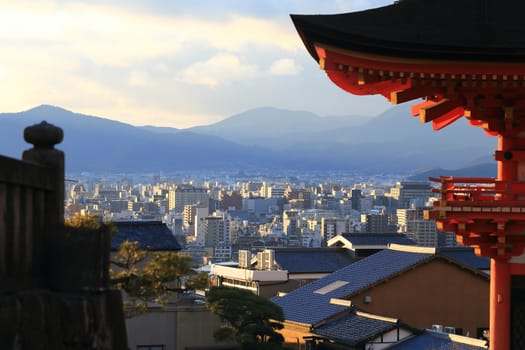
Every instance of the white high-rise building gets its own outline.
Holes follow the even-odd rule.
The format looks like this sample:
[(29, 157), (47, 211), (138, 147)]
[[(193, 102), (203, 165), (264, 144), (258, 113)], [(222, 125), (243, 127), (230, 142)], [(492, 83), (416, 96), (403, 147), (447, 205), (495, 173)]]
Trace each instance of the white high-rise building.
[(437, 230), (435, 220), (425, 220), (423, 215), (424, 209), (422, 208), (411, 208), (409, 209), (397, 209), (396, 215), (397, 213), (398, 232), (406, 234), (410, 238), (414, 240), (418, 245), (428, 247), (435, 247), (439, 246), (439, 234)]
[(283, 213), (283, 230), (285, 234), (288, 239), (289, 246), (296, 246), (298, 247), (302, 245), (301, 238), (301, 227), (299, 211), (295, 210), (285, 210)]
[(208, 208), (201, 208), (197, 207), (195, 213), (194, 222), (193, 220), (194, 229), (195, 243), (199, 245), (204, 246), (205, 244), (205, 239), (206, 229), (205, 218), (209, 215), (208, 212)]
[(322, 237), (325, 242), (334, 237), (338, 234), (347, 232), (347, 223), (346, 225), (347, 220), (334, 217), (321, 217), (321, 230), (320, 232)]

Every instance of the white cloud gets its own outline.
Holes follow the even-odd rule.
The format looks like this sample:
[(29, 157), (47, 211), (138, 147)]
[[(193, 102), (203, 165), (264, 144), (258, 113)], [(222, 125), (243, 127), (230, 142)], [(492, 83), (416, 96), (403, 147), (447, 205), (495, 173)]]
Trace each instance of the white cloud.
[(148, 72), (138, 70), (134, 70), (129, 74), (128, 83), (129, 85), (135, 87), (153, 87), (156, 85), (154, 80), (153, 79), (148, 73)]
[(270, 68), (270, 73), (273, 75), (295, 75), (301, 72), (303, 68), (292, 59), (287, 58), (285, 59), (280, 59), (274, 62), (273, 63)]
[(176, 78), (179, 81), (190, 84), (204, 85), (210, 87), (215, 87), (219, 85), (228, 84), (233, 81), (237, 80), (241, 80), (254, 77), (258, 74), (258, 70), (257, 66), (242, 63), (238, 57), (232, 54), (224, 53), (220, 53), (205, 61), (197, 62), (188, 67), (178, 74)]
[[(290, 51), (294, 51), (302, 48), (302, 44), (297, 39), (297, 34), (291, 30), (291, 24), (287, 25), (282, 25), (278, 22), (253, 18), (236, 16), (224, 22), (219, 22), (212, 25), (204, 25), (206, 32), (205, 38), (215, 47), (219, 49), (233, 51), (239, 51), (252, 45), (259, 45), (269, 47), (277, 47), (282, 50)], [(199, 27), (205, 23), (198, 23)]]
[(134, 12), (129, 9), (86, 3), (66, 3), (62, 5), (34, 6), (17, 6), (15, 2), (3, 7), (0, 13), (0, 42), (7, 43), (46, 45), (53, 43), (67, 48), (69, 52), (99, 64), (127, 67), (133, 64), (160, 56), (172, 55), (187, 50), (196, 43), (223, 51), (238, 52), (254, 46), (276, 47), (281, 50), (294, 51), (301, 46), (294, 32), (279, 22), (254, 18), (234, 16), (213, 21), (189, 17), (164, 16), (145, 13)]
[[(288, 16), (288, 9), (293, 5), (295, 14), (334, 9), (336, 0), (324, 2), (285, 0), (271, 3), (238, 1), (235, 7), (232, 2), (221, 3), (219, 14), (205, 7), (213, 1), (212, 8), (218, 8), (216, 0), (205, 0), (193, 3), (134, 0), (101, 1), (67, 0), (26, 0), (14, 1), (0, 0), (0, 76), (5, 89), (0, 90), (3, 111), (20, 111), (43, 103), (57, 105), (78, 112), (98, 115), (136, 124), (162, 124), (184, 127), (206, 123), (259, 105), (281, 105), (293, 109), (310, 109), (321, 114), (332, 114), (338, 103), (323, 104), (304, 97), (307, 91), (289, 87), (306, 86), (305, 79), (320, 79), (325, 85), (309, 84), (314, 89), (325, 87), (323, 93), (330, 94), (336, 89), (316, 67), (315, 62), (309, 57)], [(361, 6), (376, 0), (347, 0), (347, 7), (359, 1)], [(275, 85), (275, 76), (286, 76)], [(341, 102), (342, 108), (347, 108), (348, 102)]]

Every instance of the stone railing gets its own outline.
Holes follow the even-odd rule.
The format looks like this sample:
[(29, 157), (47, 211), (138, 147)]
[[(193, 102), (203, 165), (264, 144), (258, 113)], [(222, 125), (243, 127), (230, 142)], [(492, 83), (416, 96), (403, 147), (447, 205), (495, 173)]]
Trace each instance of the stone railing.
[(108, 288), (108, 268), (110, 232), (105, 225), (99, 230), (64, 230), (64, 153), (53, 147), (63, 139), (63, 130), (45, 122), (24, 129), (24, 139), (35, 146), (24, 152), (22, 160), (0, 156), (0, 349), (81, 350), (127, 350), (127, 339), (120, 291)]
[(52, 272), (57, 244), (63, 234), (64, 163), (64, 153), (55, 149), (54, 145), (62, 141), (62, 130), (47, 123), (43, 123), (26, 128), (24, 135), (26, 141), (34, 145), (32, 149), (25, 151), (21, 160), (0, 156), (0, 291), (52, 286), (56, 283)]

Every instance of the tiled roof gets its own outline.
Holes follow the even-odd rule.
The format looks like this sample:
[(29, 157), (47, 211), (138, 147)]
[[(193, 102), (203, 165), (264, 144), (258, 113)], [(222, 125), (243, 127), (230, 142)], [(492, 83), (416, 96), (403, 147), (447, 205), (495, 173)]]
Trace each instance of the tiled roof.
[[(405, 57), (413, 59), (454, 60), (458, 61), (523, 62), (525, 50), (525, 28), (516, 25), (522, 18), (517, 14), (525, 11), (524, 2), (513, 0), (488, 0), (484, 1), (472, 0), (443, 0), (439, 1), (390, 1), (390, 5), (363, 11), (325, 15), (292, 15), (292, 19), (304, 43), (312, 56), (317, 62), (319, 58), (315, 51), (315, 45), (327, 45), (342, 50), (394, 57)], [(443, 23), (455, 23), (452, 27), (441, 29)], [(461, 21), (457, 21), (457, 13), (463, 13)], [(429, 13), (423, 18), (417, 15), (423, 12)]]
[(333, 272), (342, 268), (354, 262), (354, 259), (349, 251), (344, 248), (285, 248), (281, 249), (274, 249), (275, 253), (275, 260), (282, 269), (287, 270), (291, 273), (324, 273)]
[(353, 310), (350, 314), (340, 318), (335, 321), (325, 324), (311, 331), (314, 335), (318, 336), (341, 343), (355, 346), (377, 337), (397, 327), (399, 322), (392, 319), (390, 321), (385, 318), (378, 318), (372, 315)]
[(471, 268), (477, 270), (490, 270), (490, 258), (484, 257), (476, 256), (472, 248), (468, 247), (453, 247), (451, 248), (439, 248), (438, 251), (439, 254), (458, 262)]
[(159, 221), (125, 221), (121, 222), (116, 222), (112, 223), (116, 226), (117, 232), (111, 237), (111, 250), (118, 250), (120, 244), (126, 241), (134, 242), (137, 241), (141, 249), (169, 251), (177, 251), (181, 249), (181, 247), (171, 232), (165, 224)]
[(344, 237), (344, 238), (352, 243), (352, 245), (377, 245), (386, 246), (391, 243), (395, 244), (410, 245), (417, 245), (417, 243), (403, 234), (391, 233), (345, 233), (341, 235)]
[(281, 306), (286, 320), (313, 325), (348, 308), (340, 305), (329, 304), (331, 298), (344, 299), (369, 286), (388, 277), (392, 276), (433, 256), (433, 254), (408, 252), (400, 250), (387, 249), (355, 262), (327, 276), (308, 284), (289, 293), (282, 297), (275, 297), (271, 300)]
[(482, 345), (483, 341), (475, 339), (427, 330), (420, 335), (402, 341), (393, 346), (388, 348), (390, 350), (401, 350), (405, 349), (409, 350), (416, 349), (428, 349), (451, 350), (474, 350), (487, 349), (487, 346)]

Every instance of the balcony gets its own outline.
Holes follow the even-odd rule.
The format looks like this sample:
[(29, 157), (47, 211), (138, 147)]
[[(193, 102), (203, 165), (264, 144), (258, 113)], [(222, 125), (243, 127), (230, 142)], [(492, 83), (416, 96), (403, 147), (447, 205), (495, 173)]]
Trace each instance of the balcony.
[(433, 208), (425, 212), (425, 219), (435, 219), (438, 230), (445, 232), (455, 232), (458, 242), (464, 245), (472, 246), (478, 255), (507, 259), (512, 256), (521, 255), (525, 244), (525, 182), (497, 180), (493, 178), (457, 178), (444, 176), (437, 179), (432, 177), (430, 180), (441, 184), (441, 188), (432, 190), (436, 193), (440, 193), (440, 198), (434, 202)]

